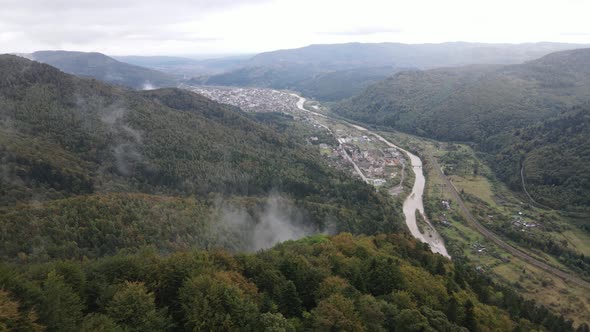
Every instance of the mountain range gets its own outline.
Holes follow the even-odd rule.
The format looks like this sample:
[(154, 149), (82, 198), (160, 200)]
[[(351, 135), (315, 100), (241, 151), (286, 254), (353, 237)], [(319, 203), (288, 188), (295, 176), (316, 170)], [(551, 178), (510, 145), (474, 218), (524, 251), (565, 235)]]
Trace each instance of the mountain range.
[[(377, 43), (357, 43), (322, 45), (312, 45), (302, 48), (267, 52), (256, 55), (247, 61), (241, 64), (240, 68), (216, 75), (195, 79), (192, 83), (218, 85), (241, 85), (267, 87), (299, 91), (310, 97), (325, 101), (333, 101), (350, 97), (369, 85), (387, 77), (398, 71), (408, 69), (426, 69), (438, 67), (458, 66), (472, 64), (515, 64), (534, 59), (552, 52), (583, 47), (582, 45), (555, 43), (509, 44), (489, 44), (456, 42), (454, 43), (427, 44)], [(347, 79), (343, 85), (342, 78)]]
[(251, 55), (234, 55), (232, 56), (222, 56), (207, 58), (202, 58), (197, 59), (193, 58), (173, 56), (113, 56), (112, 58), (116, 60), (134, 65), (153, 69), (181, 77), (186, 77), (212, 75), (235, 69), (239, 67), (251, 57)]

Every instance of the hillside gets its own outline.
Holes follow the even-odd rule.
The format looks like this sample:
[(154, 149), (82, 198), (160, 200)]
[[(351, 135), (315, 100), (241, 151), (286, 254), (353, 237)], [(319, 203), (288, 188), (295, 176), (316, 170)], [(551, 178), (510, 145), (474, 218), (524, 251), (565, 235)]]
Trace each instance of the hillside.
[[(0, 56), (0, 158), (2, 165), (0, 180), (0, 201), (7, 248), (0, 254), (13, 260), (21, 253), (38, 259), (65, 258), (105, 254), (100, 243), (90, 240), (77, 225), (82, 222), (74, 211), (90, 210), (89, 218), (97, 222), (93, 229), (99, 239), (114, 225), (123, 232), (109, 235), (110, 249), (155, 245), (164, 250), (171, 250), (166, 243), (175, 241), (175, 235), (194, 237), (192, 241), (178, 240), (178, 246), (206, 247), (230, 243), (208, 241), (205, 234), (194, 225), (188, 226), (192, 233), (182, 234), (184, 216), (166, 221), (171, 223), (168, 233), (157, 230), (163, 216), (160, 211), (143, 208), (153, 199), (148, 196), (109, 196), (116, 193), (144, 193), (174, 200), (189, 196), (195, 199), (196, 210), (188, 209), (187, 213), (200, 216), (207, 227), (221, 219), (210, 217), (212, 211), (220, 210), (235, 218), (233, 232), (265, 219), (279, 222), (279, 232), (300, 234), (320, 231), (346, 231), (370, 234), (398, 229), (401, 218), (385, 198), (366, 185), (330, 168), (322, 162), (318, 151), (304, 144), (303, 138), (289, 131), (279, 132), (235, 108), (217, 103), (202, 96), (178, 89), (134, 91), (72, 76), (46, 65), (13, 56)], [(279, 213), (273, 211), (274, 197), (294, 213)], [(140, 206), (120, 219), (114, 217), (129, 204)], [(65, 234), (59, 235), (65, 223), (73, 225)], [(137, 236), (138, 240), (130, 240), (126, 228)], [(233, 248), (248, 249), (239, 245), (239, 241), (233, 239)], [(35, 237), (35, 242), (23, 241)], [(251, 201), (238, 199), (252, 197)]]
[(267, 66), (291, 64), (302, 64), (321, 67), (327, 70), (338, 70), (359, 67), (366, 67), (387, 66), (429, 68), (448, 66), (455, 66), (478, 63), (483, 64), (512, 64), (534, 59), (555, 51), (579, 48), (581, 45), (571, 44), (548, 43), (514, 44), (491, 44), (456, 42), (432, 44), (375, 43), (359, 43), (312, 45), (302, 48), (267, 52), (256, 55), (248, 63), (253, 66)]
[(306, 65), (290, 65), (286, 67), (246, 67), (208, 77), (192, 79), (190, 83), (195, 84), (235, 86), (248, 86), (269, 87), (277, 89), (288, 89), (298, 91), (304, 95), (316, 99), (326, 101), (334, 101), (343, 99), (361, 92), (366, 87), (391, 75), (400, 70), (390, 66), (380, 67), (367, 67), (337, 70), (333, 71), (315, 69)]
[(422, 71), (408, 71), (399, 73), (366, 89), (363, 93), (337, 105), (333, 109), (336, 113), (359, 121), (392, 128), (438, 139), (481, 142), (485, 138), (502, 131), (518, 128), (532, 124), (590, 99), (590, 48), (554, 53), (541, 58), (518, 65), (496, 66), (473, 66), (437, 69)]
[(491, 160), (499, 176), (515, 188), (522, 189), (521, 168), (527, 190), (534, 200), (544, 205), (556, 208), (562, 208), (578, 206), (590, 207), (590, 107), (586, 105), (577, 107), (562, 113), (557, 116), (526, 127), (504, 134), (490, 137), (482, 146), (492, 154)]
[(386, 235), (353, 237), (349, 233), (331, 237), (321, 235), (281, 244), (272, 249), (252, 254), (232, 255), (224, 251), (178, 252), (161, 257), (148, 249), (134, 255), (122, 253), (112, 257), (79, 261), (57, 261), (47, 264), (20, 265), (0, 263), (0, 300), (4, 309), (0, 326), (3, 330), (64, 331), (278, 331), (528, 331), (534, 330), (573, 331), (572, 323), (529, 301), (525, 301), (509, 289), (495, 285), (482, 275), (461, 265), (455, 265), (412, 239), (398, 235)]
[(205, 59), (196, 59), (183, 57), (163, 56), (112, 56), (116, 60), (138, 66), (150, 68), (181, 77), (219, 74), (223, 72), (235, 69), (248, 60), (252, 56), (233, 56)]
[(162, 87), (173, 87), (177, 85), (176, 78), (173, 76), (159, 71), (130, 64), (118, 61), (101, 53), (94, 53), (66, 51), (39, 51), (31, 54), (32, 59), (58, 68), (63, 71), (77, 76), (93, 78), (109, 83), (129, 87), (136, 89), (150, 89)]
[[(242, 68), (192, 82), (213, 85), (242, 85), (288, 89), (299, 91), (310, 97), (325, 101), (340, 100), (360, 92), (369, 84), (386, 78), (396, 71), (411, 68), (423, 69), (472, 64), (514, 64), (534, 59), (552, 52), (579, 47), (580, 45), (551, 43), (523, 44), (484, 44), (460, 43), (422, 44), (381, 43), (369, 44), (357, 43), (322, 45), (313, 45), (301, 48), (261, 53), (242, 64)], [(342, 84), (341, 79), (345, 79), (346, 83)]]

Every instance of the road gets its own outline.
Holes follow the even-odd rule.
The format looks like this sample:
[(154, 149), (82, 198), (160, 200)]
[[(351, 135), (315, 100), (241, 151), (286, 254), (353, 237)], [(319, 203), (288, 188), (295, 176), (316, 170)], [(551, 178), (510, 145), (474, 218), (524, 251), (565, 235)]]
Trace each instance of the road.
[(533, 198), (530, 194), (526, 188), (524, 173), (524, 161), (521, 167), (520, 173), (522, 184), (523, 191), (524, 191), (526, 195), (533, 204), (539, 207), (549, 210), (553, 210), (553, 209), (542, 204), (533, 199)]
[(556, 276), (566, 281), (568, 281), (585, 288), (590, 289), (590, 283), (574, 275), (565, 272), (549, 265), (531, 256), (525, 252), (509, 244), (503, 240), (476, 220), (464, 203), (456, 189), (449, 179), (444, 173), (434, 157), (430, 156), (429, 159), (434, 167), (438, 170), (439, 174), (446, 184), (455, 200), (458, 204), (461, 210), (465, 216), (469, 224), (485, 237), (490, 240), (495, 244), (517, 257), (538, 268)]
[[(403, 152), (409, 157), (410, 162), (415, 174), (415, 179), (412, 191), (405, 200), (403, 205), (403, 209), (406, 224), (412, 235), (419, 240), (429, 244), (432, 251), (440, 254), (448, 258), (451, 258), (447, 251), (442, 238), (427, 218), (423, 206), (423, 193), (425, 185), (425, 179), (422, 168), (422, 162), (419, 157), (406, 150), (401, 148), (390, 142), (378, 134), (360, 126), (350, 123), (346, 121), (333, 118), (304, 108), (304, 104), (307, 99), (295, 94), (291, 94), (299, 99), (296, 104), (297, 108), (303, 111), (344, 124), (355, 129), (366, 133), (375, 137), (379, 140), (387, 145)], [(420, 213), (424, 219), (428, 227), (425, 228), (425, 233), (420, 232), (417, 224), (416, 213)], [(344, 151), (348, 160), (352, 163), (356, 170), (366, 182), (369, 182), (347, 153)]]
[(344, 147), (339, 142), (339, 148), (343, 157), (349, 161), (353, 166), (355, 170), (366, 184), (371, 184), (370, 180), (363, 174), (361, 170), (358, 166), (350, 156)]

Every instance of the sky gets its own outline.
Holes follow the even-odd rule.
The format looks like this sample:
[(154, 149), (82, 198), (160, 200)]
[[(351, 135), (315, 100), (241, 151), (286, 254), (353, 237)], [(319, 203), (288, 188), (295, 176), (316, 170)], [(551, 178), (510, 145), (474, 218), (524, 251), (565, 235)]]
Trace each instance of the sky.
[(451, 41), (498, 43), (514, 43), (546, 41), (580, 43), (590, 43), (590, 0), (353, 0), (102, 0), (0, 0), (0, 53), (15, 52), (29, 53), (38, 50), (56, 49), (84, 51), (96, 51), (112, 55), (211, 55), (246, 54), (318, 44), (353, 42), (437, 43)]

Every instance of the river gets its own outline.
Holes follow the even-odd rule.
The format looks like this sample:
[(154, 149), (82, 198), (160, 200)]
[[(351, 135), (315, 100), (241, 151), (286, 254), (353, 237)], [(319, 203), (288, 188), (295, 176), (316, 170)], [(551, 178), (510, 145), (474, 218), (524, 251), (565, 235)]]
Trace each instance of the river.
[[(424, 211), (423, 196), (425, 185), (425, 177), (423, 171), (422, 162), (420, 158), (414, 154), (397, 146), (384, 138), (382, 136), (363, 127), (349, 123), (345, 121), (332, 118), (333, 121), (338, 121), (356, 129), (367, 133), (375, 137), (387, 145), (403, 152), (407, 155), (415, 175), (415, 180), (411, 192), (403, 203), (403, 210), (406, 224), (411, 233), (416, 239), (429, 244), (432, 251), (440, 254), (446, 257), (451, 258), (447, 251), (442, 238), (431, 223), (427, 218)], [(299, 99), (296, 104), (299, 109), (327, 119), (328, 116), (303, 108), (306, 99), (296, 94), (291, 94)], [(417, 223), (416, 210), (422, 215), (427, 225), (423, 229), (424, 233), (421, 233)]]

